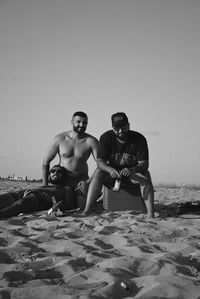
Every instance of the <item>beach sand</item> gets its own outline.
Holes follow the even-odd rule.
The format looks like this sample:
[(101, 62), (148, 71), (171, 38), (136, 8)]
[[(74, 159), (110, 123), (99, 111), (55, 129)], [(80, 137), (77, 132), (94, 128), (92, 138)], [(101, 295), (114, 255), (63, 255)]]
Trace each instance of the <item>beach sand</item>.
[[(98, 204), (93, 214), (87, 217), (83, 217), (77, 212), (65, 214), (61, 217), (49, 216), (46, 211), (23, 215), (0, 221), (0, 298), (58, 299), (75, 298), (73, 299), (106, 298), (110, 299), (127, 298), (148, 299), (153, 298), (174, 298), (193, 299), (200, 298), (200, 213), (196, 211), (182, 215), (177, 214), (177, 205), (181, 203), (198, 201), (200, 197), (200, 191), (181, 189), (156, 188), (155, 192), (156, 218), (149, 220), (142, 214), (136, 216), (132, 211), (110, 212), (102, 210), (102, 203)], [(1, 182), (1, 193), (25, 188), (32, 185), (12, 182)]]

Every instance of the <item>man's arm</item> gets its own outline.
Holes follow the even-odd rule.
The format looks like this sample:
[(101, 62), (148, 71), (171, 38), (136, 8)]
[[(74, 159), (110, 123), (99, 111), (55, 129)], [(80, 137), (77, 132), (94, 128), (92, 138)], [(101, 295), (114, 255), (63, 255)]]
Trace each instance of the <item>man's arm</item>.
[(42, 174), (43, 186), (48, 186), (48, 180), (49, 168), (49, 164), (45, 164), (45, 162), (43, 162), (42, 167)]
[(50, 163), (55, 157), (58, 153), (59, 148), (58, 143), (58, 138), (57, 136), (51, 141), (50, 145), (49, 145), (44, 157), (42, 167), (42, 174), (43, 186), (48, 186), (48, 177), (49, 173)]
[(130, 177), (136, 180), (139, 174), (139, 176), (141, 180), (140, 182), (143, 183), (141, 182), (145, 183), (147, 179), (146, 178), (146, 177), (142, 175), (142, 171), (143, 172), (147, 170), (148, 170), (149, 164), (149, 162), (147, 161), (138, 161), (138, 164), (135, 166), (128, 168), (130, 167), (126, 167), (121, 170), (120, 173), (121, 176)]
[(134, 167), (129, 168), (132, 170), (130, 171), (133, 171), (135, 173), (139, 173), (144, 171), (147, 170), (148, 170), (149, 164), (149, 162), (147, 161), (142, 160), (144, 161), (138, 161), (138, 164)]
[[(91, 137), (91, 152), (95, 162), (97, 163), (97, 155), (99, 143), (97, 139), (95, 137)], [(86, 183), (88, 184), (86, 185), (89, 185), (93, 177), (94, 173), (94, 171), (88, 179)]]
[[(91, 153), (93, 157), (95, 162), (97, 162), (97, 158), (98, 144), (98, 140), (94, 137), (90, 135), (88, 135), (87, 142), (89, 145), (90, 150), (89, 155), (89, 157)], [(81, 193), (86, 195), (90, 184), (93, 178), (94, 174), (94, 171), (86, 180), (82, 180), (80, 181), (75, 189), (75, 190), (79, 190)]]
[(91, 142), (91, 147), (92, 155), (95, 161), (97, 161), (97, 155), (99, 143), (97, 139), (94, 137), (92, 137)]
[(131, 167), (128, 169), (132, 172), (130, 173), (140, 173), (144, 171), (148, 170), (149, 164), (149, 162), (144, 160), (142, 161), (138, 161), (138, 164), (136, 166), (132, 167)]
[(118, 178), (120, 175), (120, 173), (114, 168), (108, 165), (105, 160), (98, 158), (97, 160), (97, 164), (100, 169), (104, 171), (109, 173), (112, 178)]

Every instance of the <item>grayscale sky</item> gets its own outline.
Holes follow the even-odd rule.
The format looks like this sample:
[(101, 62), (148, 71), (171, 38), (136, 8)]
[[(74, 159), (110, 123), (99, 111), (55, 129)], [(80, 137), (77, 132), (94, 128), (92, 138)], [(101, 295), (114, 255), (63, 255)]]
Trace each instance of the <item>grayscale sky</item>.
[[(150, 155), (150, 166), (153, 182), (200, 183), (200, 123), (199, 119), (200, 107), (200, 0), (34, 0), (0, 0), (0, 99), (1, 103), (0, 116), (0, 176), (5, 177), (14, 174), (31, 178), (41, 178), (41, 167), (44, 154), (50, 141), (57, 133), (71, 129), (71, 117), (75, 111), (82, 110), (89, 115), (88, 133), (98, 137), (106, 130), (111, 128), (110, 115), (118, 111), (124, 111), (128, 115), (132, 129), (143, 133), (148, 140)], [(92, 158), (89, 162), (91, 172), (95, 168)]]

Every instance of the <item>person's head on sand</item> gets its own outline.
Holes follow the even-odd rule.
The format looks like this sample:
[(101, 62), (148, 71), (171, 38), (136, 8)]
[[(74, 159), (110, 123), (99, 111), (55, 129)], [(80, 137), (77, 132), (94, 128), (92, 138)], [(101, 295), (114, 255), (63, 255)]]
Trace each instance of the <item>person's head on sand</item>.
[(72, 117), (71, 124), (72, 122), (73, 131), (77, 133), (79, 135), (83, 134), (86, 130), (87, 129), (88, 119), (87, 114), (81, 111), (78, 111), (74, 113)]
[(114, 133), (118, 140), (122, 142), (126, 141), (130, 127), (130, 126), (127, 115), (123, 112), (117, 112), (111, 116), (112, 128)]
[(49, 174), (49, 181), (51, 184), (58, 185), (62, 185), (64, 183), (66, 171), (65, 168), (59, 165), (55, 165), (50, 169)]

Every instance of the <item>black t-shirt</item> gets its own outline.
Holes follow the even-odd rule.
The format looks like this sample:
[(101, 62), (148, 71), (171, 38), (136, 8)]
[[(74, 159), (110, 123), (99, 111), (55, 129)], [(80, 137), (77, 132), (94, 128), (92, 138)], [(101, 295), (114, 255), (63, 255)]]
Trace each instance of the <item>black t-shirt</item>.
[(113, 131), (110, 130), (101, 135), (100, 139), (100, 143), (98, 151), (98, 157), (106, 161), (111, 166), (118, 170), (122, 169), (126, 167), (132, 167), (137, 165), (139, 160), (140, 161), (144, 160), (148, 162), (149, 158), (148, 147), (146, 139), (143, 135), (135, 131), (129, 130), (128, 135), (128, 140), (124, 143), (120, 143), (117, 139)]

